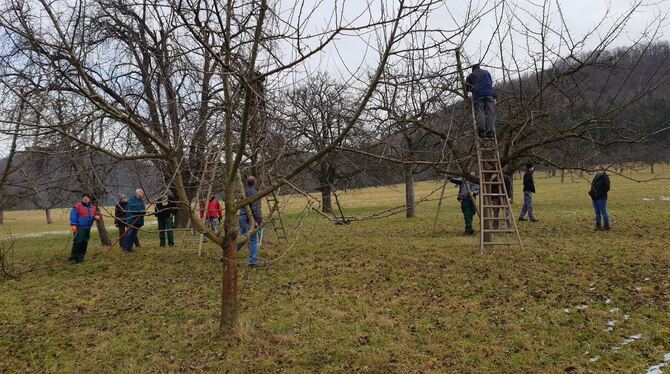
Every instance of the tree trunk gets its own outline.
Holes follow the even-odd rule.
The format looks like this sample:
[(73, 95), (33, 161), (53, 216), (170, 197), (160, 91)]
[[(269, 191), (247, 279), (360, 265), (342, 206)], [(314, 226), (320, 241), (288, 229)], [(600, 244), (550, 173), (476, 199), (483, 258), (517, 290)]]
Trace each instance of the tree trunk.
[(564, 183), (565, 171), (564, 169), (561, 169), (560, 180), (561, 183)]
[(0, 208), (0, 225), (4, 224), (4, 209)]
[(405, 194), (406, 218), (415, 218), (415, 211), (414, 207), (415, 203), (414, 182), (413, 177), (413, 169), (411, 165), (406, 165), (404, 172), (406, 193)]
[(225, 234), (222, 249), (223, 254), (222, 261), (222, 279), (221, 310), (220, 329), (223, 331), (230, 331), (236, 326), (237, 312), (237, 250), (236, 246), (237, 232), (236, 218), (235, 214), (228, 211), (226, 214), (224, 225)]
[(98, 231), (101, 243), (104, 246), (109, 246), (113, 245), (109, 237), (102, 215), (101, 215), (99, 221), (96, 221), (96, 227)]
[(175, 228), (186, 228), (188, 224), (190, 213), (187, 206), (180, 206), (180, 208), (176, 211), (175, 218)]
[(51, 224), (53, 223), (51, 215), (51, 210), (48, 208), (44, 208), (46, 219), (47, 224)]
[(651, 162), (653, 163), (650, 163), (651, 171), (652, 174), (654, 174), (654, 167), (655, 163)]
[(332, 213), (331, 189), (330, 185), (323, 185), (321, 189), (322, 199), (322, 212), (327, 213)]

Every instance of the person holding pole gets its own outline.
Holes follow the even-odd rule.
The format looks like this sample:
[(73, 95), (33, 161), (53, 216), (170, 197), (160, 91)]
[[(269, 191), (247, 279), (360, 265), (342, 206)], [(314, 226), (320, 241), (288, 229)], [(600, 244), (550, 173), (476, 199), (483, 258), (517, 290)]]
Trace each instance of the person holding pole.
[[(260, 201), (259, 199), (248, 206), (246, 206), (239, 210), (239, 215), (238, 222), (240, 226), (240, 231), (241, 235), (245, 235), (251, 230), (255, 229), (255, 227), (250, 227), (250, 218), (246, 210), (250, 210), (253, 217), (254, 224), (256, 227), (262, 223), (262, 215)], [(248, 262), (250, 267), (258, 267), (258, 248), (259, 240), (258, 233), (254, 234), (249, 236), (249, 246), (250, 250)], [(246, 181), (246, 185), (244, 189), (244, 194), (246, 198), (256, 195), (257, 191), (255, 187), (256, 179), (254, 176), (249, 176)], [(244, 243), (240, 243), (238, 246), (238, 251), (244, 247)]]
[(138, 235), (138, 230), (144, 225), (145, 205), (143, 200), (144, 196), (144, 191), (141, 189), (137, 189), (134, 195), (129, 199), (126, 214), (126, 219), (127, 227), (122, 240), (122, 250), (127, 253), (133, 251), (133, 244)]
[(450, 182), (460, 186), (457, 198), (461, 205), (461, 209), (464, 215), (465, 227), (464, 233), (467, 235), (474, 235), (473, 218), (477, 211), (474, 199), (480, 192), (479, 180), (475, 170), (470, 171), (467, 179), (447, 177)]

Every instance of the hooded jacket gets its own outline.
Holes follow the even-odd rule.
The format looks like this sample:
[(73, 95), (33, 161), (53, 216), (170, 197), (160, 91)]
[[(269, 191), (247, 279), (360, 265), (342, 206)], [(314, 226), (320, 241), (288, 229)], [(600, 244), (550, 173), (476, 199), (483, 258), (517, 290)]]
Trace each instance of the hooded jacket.
[(607, 196), (610, 189), (610, 181), (609, 176), (605, 173), (596, 173), (592, 181), (591, 185), (591, 189), (589, 192), (589, 194), (593, 200), (607, 200)]

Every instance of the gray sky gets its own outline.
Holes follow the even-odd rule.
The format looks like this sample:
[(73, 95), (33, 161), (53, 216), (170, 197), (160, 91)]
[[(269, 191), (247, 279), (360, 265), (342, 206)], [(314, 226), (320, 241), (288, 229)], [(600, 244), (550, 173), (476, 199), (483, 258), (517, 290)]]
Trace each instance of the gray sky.
[[(573, 41), (581, 39), (602, 21), (599, 31), (588, 38), (583, 45), (584, 50), (592, 49), (619, 18), (630, 11), (633, 5), (642, 2), (627, 23), (623, 32), (611, 43), (612, 47), (631, 45), (652, 25), (661, 26), (655, 39), (667, 41), (670, 37), (670, 22), (666, 19), (670, 10), (670, 0), (551, 0), (546, 12), (550, 27), (556, 31), (548, 36), (549, 44), (559, 50), (559, 54), (564, 55), (565, 43), (559, 41), (559, 35), (566, 38), (569, 32)], [(518, 60), (527, 65), (529, 53), (538, 52), (537, 46), (522, 36), (520, 28), (525, 25), (539, 31), (538, 23), (532, 19), (542, 15), (542, 0), (446, 0), (431, 13), (428, 27), (452, 30), (464, 22), (469, 4), (473, 13), (486, 13), (464, 42), (465, 52), (472, 63), (479, 59), (486, 65), (501, 66), (500, 49), (496, 40), (491, 51), (484, 53), (496, 28), (496, 19), (502, 12), (504, 20), (510, 20), (514, 26), (511, 37), (505, 40), (502, 49), (507, 60), (513, 51)], [(305, 65), (308, 70), (327, 70), (345, 77), (356, 73), (354, 69), (360, 65), (375, 66), (378, 57), (373, 50), (366, 46), (366, 37), (372, 38), (372, 34), (364, 37), (342, 37)], [(321, 1), (308, 30), (322, 30), (332, 15), (334, 1)], [(345, 1), (344, 7), (338, 5), (345, 19), (352, 20), (364, 13), (366, 8), (366, 0)], [(382, 6), (393, 7), (398, 1), (372, 0), (373, 4), (371, 12), (374, 17), (378, 15)], [(281, 2), (286, 11), (295, 8), (295, 2)], [(310, 8), (317, 0), (305, 0), (305, 9)], [(564, 16), (565, 26), (560, 22), (559, 7)], [(357, 23), (362, 24), (368, 20), (362, 16)]]

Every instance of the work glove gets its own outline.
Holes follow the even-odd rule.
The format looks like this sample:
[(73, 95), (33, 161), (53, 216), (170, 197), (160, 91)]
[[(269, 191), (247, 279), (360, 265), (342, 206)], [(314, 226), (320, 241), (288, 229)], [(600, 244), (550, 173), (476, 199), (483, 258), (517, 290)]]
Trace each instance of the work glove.
[(70, 228), (70, 230), (73, 234), (74, 233), (77, 231), (77, 227), (76, 225), (72, 225)]
[(96, 221), (100, 221), (101, 217), (99, 215), (95, 215), (97, 216), (94, 216), (94, 218)]

